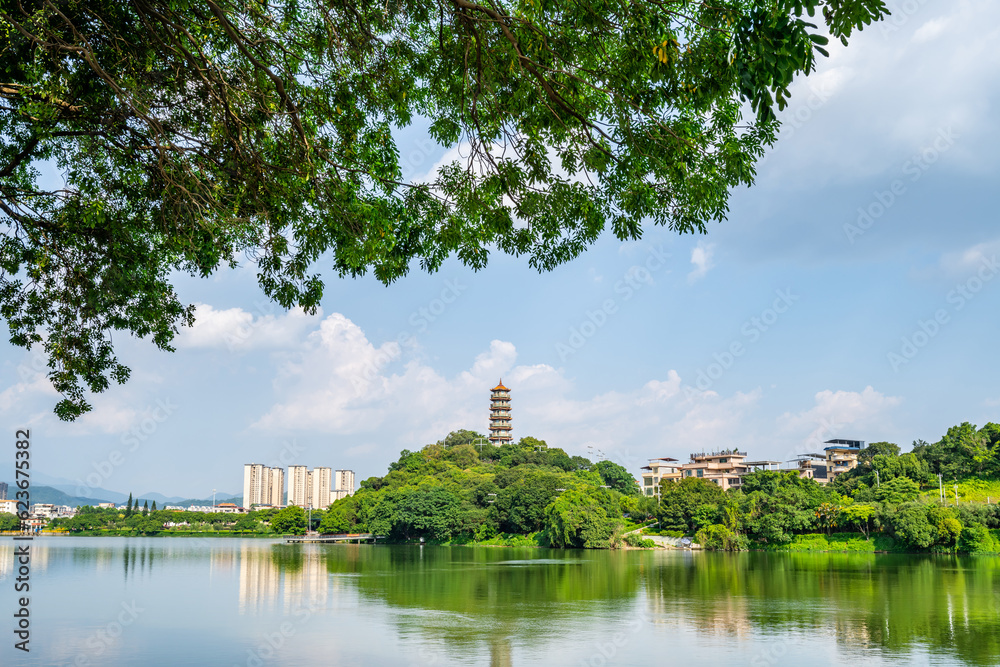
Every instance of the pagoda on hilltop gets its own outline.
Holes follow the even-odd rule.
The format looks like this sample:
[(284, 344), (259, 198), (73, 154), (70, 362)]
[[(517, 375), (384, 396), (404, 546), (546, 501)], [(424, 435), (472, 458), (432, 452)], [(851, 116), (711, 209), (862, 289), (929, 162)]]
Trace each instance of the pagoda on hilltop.
[(510, 390), (502, 384), (502, 378), (500, 383), (491, 390), (490, 409), (489, 440), (492, 444), (497, 446), (511, 443), (511, 421)]

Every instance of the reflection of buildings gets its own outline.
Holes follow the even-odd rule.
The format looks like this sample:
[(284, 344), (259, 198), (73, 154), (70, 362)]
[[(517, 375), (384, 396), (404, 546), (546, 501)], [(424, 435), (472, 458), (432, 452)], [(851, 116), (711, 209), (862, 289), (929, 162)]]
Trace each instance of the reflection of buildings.
[(239, 614), (252, 614), (273, 609), (280, 598), (284, 613), (288, 614), (297, 609), (310, 606), (326, 607), (331, 587), (335, 587), (335, 582), (331, 582), (323, 550), (299, 551), (284, 561), (282, 556), (253, 544), (243, 544), (239, 553)]
[(243, 544), (240, 551), (239, 592), (239, 613), (257, 612), (270, 607), (277, 598), (279, 589), (279, 579), (280, 573), (278, 567), (269, 557), (269, 553), (260, 551), (255, 545)]
[(329, 577), (322, 551), (303, 552), (301, 567), (283, 569), (281, 578), (283, 606), (285, 614), (290, 614), (293, 610), (311, 605), (325, 607), (328, 598), (329, 588)]

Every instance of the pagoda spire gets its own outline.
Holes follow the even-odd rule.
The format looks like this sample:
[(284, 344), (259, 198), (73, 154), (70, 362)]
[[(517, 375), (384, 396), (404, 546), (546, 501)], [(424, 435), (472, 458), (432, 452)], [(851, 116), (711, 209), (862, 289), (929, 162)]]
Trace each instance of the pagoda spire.
[(489, 440), (492, 444), (497, 446), (511, 443), (511, 416), (510, 389), (503, 385), (501, 377), (499, 384), (491, 390), (489, 433)]

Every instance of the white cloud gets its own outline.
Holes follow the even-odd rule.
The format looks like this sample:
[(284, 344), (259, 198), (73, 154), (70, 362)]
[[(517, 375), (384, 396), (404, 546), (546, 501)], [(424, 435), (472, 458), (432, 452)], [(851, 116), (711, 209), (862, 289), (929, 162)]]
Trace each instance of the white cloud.
[(182, 348), (226, 348), (232, 351), (259, 348), (278, 348), (292, 345), (301, 338), (302, 333), (319, 321), (322, 315), (321, 310), (315, 315), (308, 315), (300, 308), (295, 308), (283, 314), (275, 315), (270, 312), (275, 308), (271, 302), (261, 302), (258, 317), (240, 308), (220, 310), (203, 303), (196, 304), (195, 323), (191, 328), (183, 329), (177, 339), (177, 347)]
[(777, 419), (779, 430), (798, 442), (799, 451), (789, 452), (790, 456), (819, 449), (824, 441), (835, 438), (858, 439), (871, 439), (871, 433), (879, 434), (886, 432), (887, 415), (903, 401), (900, 397), (886, 396), (869, 386), (860, 392), (823, 390), (814, 396), (815, 404), (812, 408), (796, 413), (786, 412)]
[(689, 285), (696, 282), (704, 277), (710, 269), (714, 267), (714, 256), (715, 244), (700, 241), (692, 251), (691, 258), (691, 264), (695, 267), (687, 276)]
[(931, 41), (945, 32), (949, 25), (950, 20), (945, 18), (939, 18), (928, 21), (915, 31), (912, 38), (913, 43), (918, 44), (922, 44)]
[(1000, 53), (994, 47), (1000, 35), (1000, 4), (985, 0), (956, 3), (921, 3), (915, 12), (893, 6), (893, 16), (851, 36), (848, 48), (831, 39), (830, 58), (820, 58), (817, 72), (794, 81), (789, 107), (780, 114), (784, 124), (779, 142), (757, 181), (787, 190), (791, 186), (813, 190), (827, 182), (857, 182), (872, 178), (898, 179), (905, 163), (933, 143), (941, 130), (950, 131), (959, 138), (934, 167), (980, 172), (994, 168), (998, 135), (992, 109), (1000, 67)]
[(581, 396), (579, 387), (560, 370), (546, 364), (517, 365), (517, 349), (511, 342), (495, 340), (472, 360), (468, 369), (447, 377), (418, 357), (419, 350), (402, 350), (394, 341), (377, 346), (352, 321), (337, 313), (328, 316), (297, 352), (285, 359), (273, 384), (278, 401), (250, 428), (266, 432), (302, 431), (338, 435), (369, 435), (384, 446), (416, 448), (461, 427), (486, 432), (488, 409), (488, 390), (501, 378), (513, 391), (515, 437), (535, 435), (574, 454), (584, 454), (588, 445), (603, 450), (608, 457), (636, 471), (650, 456), (685, 456), (692, 451), (735, 445), (744, 440), (745, 420), (761, 395), (759, 390), (721, 398), (717, 393), (682, 389), (680, 376), (673, 370), (634, 389)]
[(952, 276), (967, 276), (977, 271), (986, 264), (995, 262), (997, 257), (1000, 253), (1000, 239), (990, 240), (956, 252), (946, 253), (941, 257), (940, 266), (946, 273)]

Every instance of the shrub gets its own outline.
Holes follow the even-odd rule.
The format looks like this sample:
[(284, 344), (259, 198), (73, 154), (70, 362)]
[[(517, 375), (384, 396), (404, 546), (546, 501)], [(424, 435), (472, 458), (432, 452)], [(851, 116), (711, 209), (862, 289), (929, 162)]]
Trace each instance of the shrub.
[(958, 550), (967, 553), (981, 553), (995, 551), (997, 546), (988, 530), (985, 526), (975, 524), (966, 527), (962, 530), (958, 540)]
[(643, 538), (640, 533), (630, 533), (624, 536), (624, 543), (631, 547), (646, 548), (655, 548), (655, 542), (650, 539)]
[(697, 542), (704, 548), (710, 550), (733, 551), (738, 551), (745, 547), (745, 539), (735, 533), (725, 526), (720, 524), (713, 524), (698, 531), (696, 538)]

